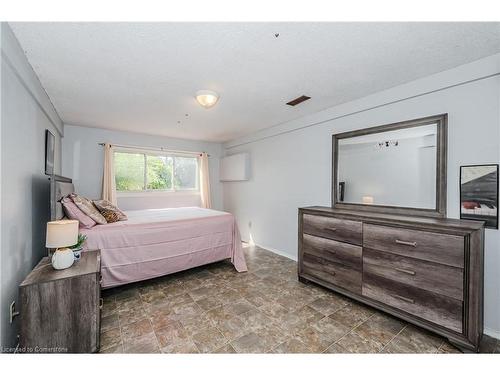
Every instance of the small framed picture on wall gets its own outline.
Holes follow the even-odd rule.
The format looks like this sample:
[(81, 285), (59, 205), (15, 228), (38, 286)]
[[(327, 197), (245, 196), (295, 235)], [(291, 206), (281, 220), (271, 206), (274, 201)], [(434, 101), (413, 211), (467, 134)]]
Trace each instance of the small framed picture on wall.
[(48, 130), (46, 130), (45, 137), (45, 173), (46, 175), (50, 175), (54, 174), (54, 165), (55, 143), (55, 138), (53, 134)]
[(498, 220), (499, 214), (498, 209), (499, 187), (499, 164), (488, 164), (486, 165), (475, 165), (461, 166), (460, 171), (460, 219), (485, 221), (485, 228), (491, 228), (498, 229)]

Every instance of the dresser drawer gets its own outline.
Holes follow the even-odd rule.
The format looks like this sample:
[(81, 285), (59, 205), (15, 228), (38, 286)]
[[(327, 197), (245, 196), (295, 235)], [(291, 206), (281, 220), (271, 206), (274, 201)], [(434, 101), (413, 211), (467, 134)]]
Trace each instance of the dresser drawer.
[(341, 264), (348, 267), (361, 271), (362, 267), (362, 247), (332, 240), (305, 234), (303, 236), (303, 251), (332, 262)]
[(361, 293), (361, 289), (362, 275), (361, 271), (352, 268), (329, 260), (324, 257), (313, 254), (306, 251), (302, 253), (301, 265), (302, 273), (312, 276), (318, 279), (356, 293)]
[(456, 332), (462, 332), (462, 321), (463, 305), (462, 301), (427, 291), (411, 286), (390, 280), (365, 272), (363, 278), (362, 295), (381, 302), (431, 322), (445, 327)]
[(305, 214), (303, 216), (303, 232), (308, 234), (322, 237), (332, 239), (357, 245), (362, 245), (362, 223), (357, 221), (345, 220), (324, 216)]
[(401, 256), (385, 252), (377, 251), (365, 248), (363, 251), (363, 268), (364, 272), (389, 279), (404, 284), (409, 285), (459, 300), (463, 300), (463, 269)]
[(426, 260), (451, 266), (463, 268), (464, 264), (464, 237), (458, 236), (421, 231), (368, 224), (363, 225), (363, 247), (388, 252), (408, 257)]

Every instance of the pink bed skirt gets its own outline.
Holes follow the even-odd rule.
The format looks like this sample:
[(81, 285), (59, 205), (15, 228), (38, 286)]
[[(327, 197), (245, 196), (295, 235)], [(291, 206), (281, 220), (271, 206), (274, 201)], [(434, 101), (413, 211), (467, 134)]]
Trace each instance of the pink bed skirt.
[(247, 271), (246, 264), (241, 244), (240, 234), (233, 215), (222, 212), (208, 216), (175, 220), (169, 219), (165, 221), (158, 219), (158, 210), (154, 222), (145, 222), (144, 215), (139, 219), (104, 225), (99, 225), (91, 229), (81, 229), (82, 233), (88, 236), (85, 249), (101, 249), (101, 263), (102, 287), (107, 288), (157, 277), (230, 258), (237, 271), (242, 272)]

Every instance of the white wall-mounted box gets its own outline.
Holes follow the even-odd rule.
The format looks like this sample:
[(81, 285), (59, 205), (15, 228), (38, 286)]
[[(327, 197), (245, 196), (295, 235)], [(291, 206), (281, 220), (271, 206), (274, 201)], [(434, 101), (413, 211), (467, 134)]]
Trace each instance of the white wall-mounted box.
[(233, 155), (227, 156), (220, 160), (220, 181), (226, 182), (233, 181), (247, 181), (250, 177), (250, 157), (248, 153), (241, 153)]

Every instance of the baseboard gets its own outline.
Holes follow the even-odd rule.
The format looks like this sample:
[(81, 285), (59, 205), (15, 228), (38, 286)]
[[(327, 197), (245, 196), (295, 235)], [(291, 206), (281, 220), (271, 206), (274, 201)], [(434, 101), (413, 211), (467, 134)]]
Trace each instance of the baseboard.
[[(273, 248), (268, 246), (255, 243), (255, 246), (257, 246), (265, 250), (267, 250), (276, 254), (287, 258), (292, 260), (297, 261), (298, 260), (297, 256), (293, 256), (289, 254)], [(241, 242), (249, 243), (249, 241), (243, 241)]]
[(497, 339), (500, 339), (500, 331), (495, 330), (485, 327), (484, 330), (484, 334)]

